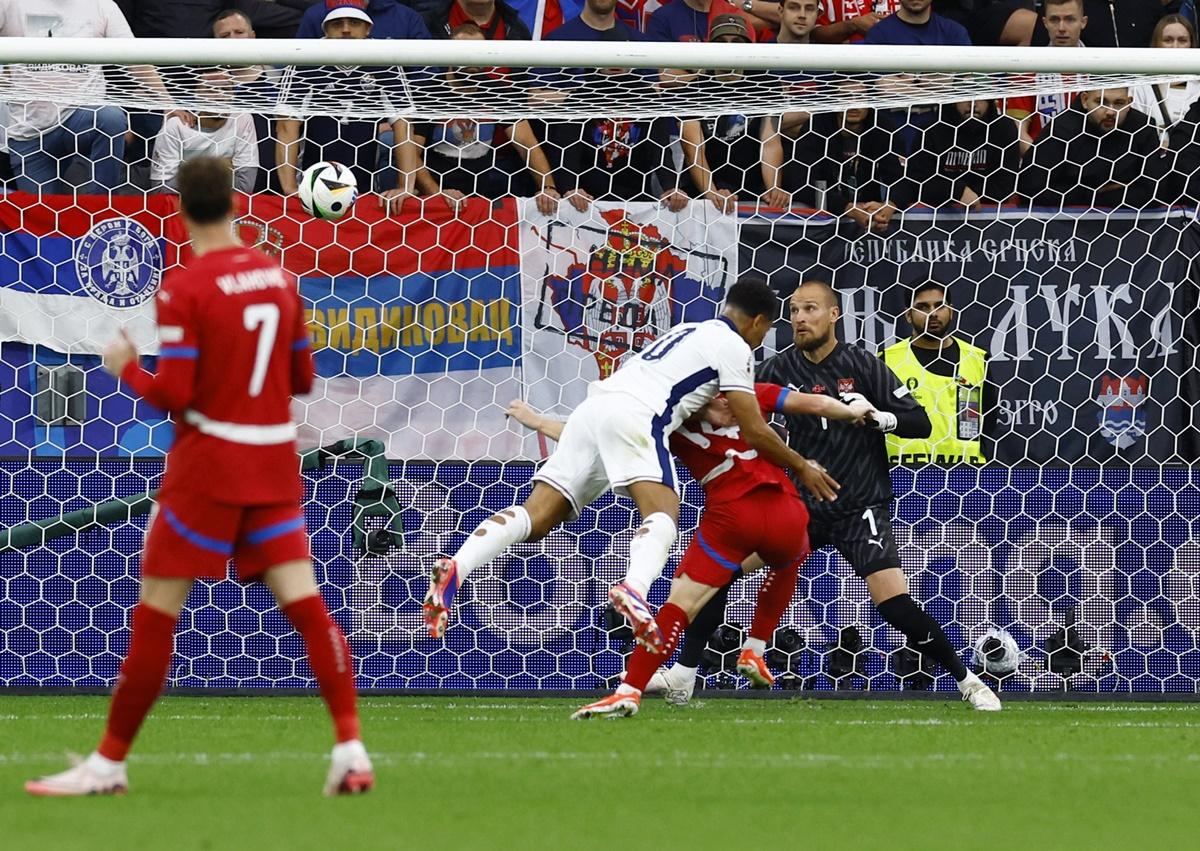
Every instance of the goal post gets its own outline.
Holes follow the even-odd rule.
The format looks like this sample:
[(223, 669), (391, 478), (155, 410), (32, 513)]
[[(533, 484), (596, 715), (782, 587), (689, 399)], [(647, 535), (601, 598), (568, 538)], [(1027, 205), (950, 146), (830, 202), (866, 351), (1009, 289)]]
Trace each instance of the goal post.
[[(322, 591), (351, 640), (363, 689), (596, 689), (622, 672), (629, 636), (604, 611), (608, 585), (623, 575), (635, 513), (630, 502), (608, 494), (571, 523), (471, 574), (444, 642), (426, 637), (419, 612), (430, 559), (454, 549), (482, 518), (519, 500), (552, 445), (504, 416), (513, 398), (565, 418), (596, 381), (675, 324), (716, 316), (729, 286), (744, 275), (765, 279), (785, 299), (802, 280), (828, 280), (840, 297), (839, 338), (883, 357), (941, 430), (927, 441), (893, 442), (893, 529), (912, 590), (964, 654), (991, 630), (1009, 632), (1023, 656), (1002, 692), (1194, 693), (1200, 690), (1200, 477), (1200, 364), (1200, 225), (1196, 219), (1200, 132), (1200, 56), (1194, 51), (478, 41), (70, 40), (0, 38), (0, 101), (9, 103), (8, 192), (0, 197), (0, 689), (108, 685), (115, 677), (149, 504), (171, 436), (171, 422), (102, 372), (101, 347), (123, 329), (150, 360), (158, 352), (151, 300), (164, 276), (190, 257), (171, 187), (172, 168), (196, 152), (229, 157), (238, 181), (238, 235), (274, 255), (300, 281), (318, 374), (313, 393), (295, 404), (306, 485), (305, 514)], [(842, 558), (826, 549), (813, 555), (766, 658), (787, 689), (954, 690), (953, 681), (921, 672)], [(178, 638), (172, 686), (277, 688), (312, 685), (265, 594), (230, 581), (201, 584)], [(338, 159), (355, 170), (361, 197), (343, 220), (316, 221), (286, 191), (286, 175), (318, 159)], [(725, 627), (709, 640), (707, 686), (742, 688), (734, 664), (759, 577), (735, 585)], [(912, 346), (914, 294), (930, 283), (952, 310), (953, 364), (939, 365)], [(669, 576), (694, 531), (703, 493), (688, 480)], [(757, 357), (762, 361), (792, 345), (785, 312)], [(31, 97), (54, 106), (52, 123), (19, 129)], [(651, 603), (664, 601), (666, 577), (653, 585)]]

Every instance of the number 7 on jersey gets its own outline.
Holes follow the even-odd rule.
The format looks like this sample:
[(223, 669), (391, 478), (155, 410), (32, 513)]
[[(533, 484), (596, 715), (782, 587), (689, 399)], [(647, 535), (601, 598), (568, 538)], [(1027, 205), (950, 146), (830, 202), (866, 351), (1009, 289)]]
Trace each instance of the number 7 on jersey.
[(279, 324), (279, 307), (273, 303), (247, 305), (243, 312), (243, 321), (245, 329), (251, 332), (257, 331), (258, 335), (254, 365), (250, 380), (248, 391), (250, 397), (258, 397), (262, 391)]

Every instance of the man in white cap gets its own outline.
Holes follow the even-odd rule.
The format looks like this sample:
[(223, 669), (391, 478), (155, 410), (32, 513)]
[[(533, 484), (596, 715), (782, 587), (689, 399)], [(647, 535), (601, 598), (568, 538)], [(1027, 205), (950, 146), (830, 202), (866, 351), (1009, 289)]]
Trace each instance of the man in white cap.
[[(336, 161), (351, 167), (361, 192), (379, 191), (381, 203), (396, 210), (412, 192), (419, 165), (419, 152), (411, 140), (410, 124), (397, 114), (403, 94), (402, 72), (394, 67), (364, 66), (325, 66), (296, 70), (285, 84), (284, 102), (295, 108), (295, 116), (280, 118), (276, 130), (280, 185), (286, 195), (296, 193), (301, 170), (320, 161)], [(373, 22), (362, 0), (329, 0), (322, 24), (326, 39), (363, 40), (371, 37)], [(381, 122), (389, 125), (393, 139), (379, 139), (385, 148), (390, 148), (390, 158), (380, 156), (378, 127)], [(354, 117), (330, 115), (335, 104), (354, 109)], [(389, 186), (384, 183), (389, 159), (399, 173), (399, 189), (393, 172)], [(378, 117), (363, 117), (364, 111), (378, 106)]]

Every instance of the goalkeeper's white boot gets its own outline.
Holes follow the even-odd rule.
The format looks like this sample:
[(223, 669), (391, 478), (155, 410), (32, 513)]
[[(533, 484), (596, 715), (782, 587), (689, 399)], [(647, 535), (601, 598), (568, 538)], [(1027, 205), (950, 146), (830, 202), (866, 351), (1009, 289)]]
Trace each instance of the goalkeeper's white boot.
[(335, 745), (332, 752), (330, 768), (322, 791), (325, 796), (360, 794), (370, 791), (374, 784), (373, 767), (362, 742), (357, 739)]
[(428, 629), (429, 637), (440, 638), (444, 636), (448, 621), (448, 614), (459, 585), (458, 578), (457, 565), (453, 558), (440, 558), (435, 561), (430, 573), (430, 584), (422, 606), (423, 617)]
[(583, 706), (571, 715), (571, 720), (579, 720), (597, 717), (627, 717), (636, 715), (640, 707), (640, 694), (632, 689), (625, 693), (617, 692), (593, 703)]
[(665, 702), (670, 705), (682, 706), (688, 704), (692, 698), (694, 692), (696, 680), (696, 671), (692, 669), (681, 669), (677, 664), (666, 670), (660, 669), (659, 673), (663, 675)]
[(109, 795), (123, 795), (129, 790), (124, 762), (116, 763), (94, 754), (87, 759), (80, 761), (71, 768), (60, 773), (27, 781), (24, 787), (27, 793), (37, 796), (59, 797)]
[(1002, 705), (999, 698), (976, 674), (968, 671), (968, 676), (958, 685), (963, 698), (976, 710), (983, 711), (1001, 711)]
[[(666, 670), (661, 667), (654, 672), (643, 691), (643, 695), (655, 695), (664, 694), (667, 690), (669, 686), (669, 682)], [(626, 675), (624, 672), (621, 676), (622, 683)]]

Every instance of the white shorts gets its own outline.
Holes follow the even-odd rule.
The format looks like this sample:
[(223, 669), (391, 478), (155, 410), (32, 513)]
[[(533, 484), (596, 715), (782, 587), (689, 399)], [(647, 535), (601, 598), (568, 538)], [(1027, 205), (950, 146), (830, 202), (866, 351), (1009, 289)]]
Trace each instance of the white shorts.
[(627, 495), (626, 486), (634, 482), (655, 481), (676, 490), (676, 476), (668, 446), (669, 435), (665, 433), (667, 422), (637, 406), (627, 404), (620, 394), (599, 394), (585, 399), (569, 417), (555, 451), (532, 479), (546, 483), (562, 494), (571, 503), (573, 516), (577, 516), (583, 508), (610, 489), (621, 495)]

